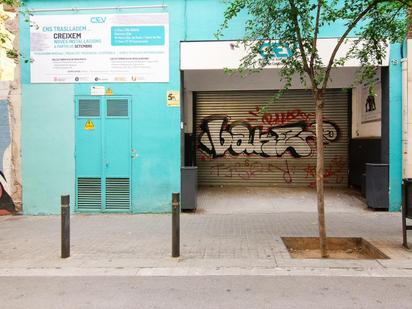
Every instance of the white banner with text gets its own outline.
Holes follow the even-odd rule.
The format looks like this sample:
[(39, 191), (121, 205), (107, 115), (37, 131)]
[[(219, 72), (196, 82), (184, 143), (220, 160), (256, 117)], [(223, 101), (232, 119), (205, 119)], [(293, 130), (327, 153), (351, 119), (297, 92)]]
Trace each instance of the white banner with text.
[(30, 54), (31, 58), (31, 83), (84, 83), (107, 82), (169, 82), (169, 19), (167, 13), (154, 13), (152, 14), (132, 14), (60, 15), (37, 15), (31, 16)]

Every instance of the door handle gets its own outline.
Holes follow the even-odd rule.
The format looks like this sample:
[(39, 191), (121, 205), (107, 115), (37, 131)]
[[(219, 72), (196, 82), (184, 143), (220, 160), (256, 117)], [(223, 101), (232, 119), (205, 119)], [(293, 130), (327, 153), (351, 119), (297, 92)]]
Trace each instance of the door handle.
[(105, 164), (107, 168), (109, 165), (110, 161), (106, 160)]
[(135, 148), (134, 147), (131, 151), (131, 157), (132, 159), (136, 159), (138, 156), (137, 152)]

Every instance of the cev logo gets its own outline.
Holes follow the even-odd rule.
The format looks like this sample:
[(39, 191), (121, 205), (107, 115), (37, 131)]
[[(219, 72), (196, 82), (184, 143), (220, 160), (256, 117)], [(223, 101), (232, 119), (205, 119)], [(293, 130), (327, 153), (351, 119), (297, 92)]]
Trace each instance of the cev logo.
[(105, 23), (107, 19), (107, 17), (91, 17), (90, 21), (92, 22), (90, 23)]
[(274, 57), (275, 58), (287, 58), (293, 56), (293, 52), (289, 46), (283, 46), (278, 43), (267, 43), (269, 42), (262, 44), (259, 50), (259, 52), (262, 57), (266, 57), (270, 55)]

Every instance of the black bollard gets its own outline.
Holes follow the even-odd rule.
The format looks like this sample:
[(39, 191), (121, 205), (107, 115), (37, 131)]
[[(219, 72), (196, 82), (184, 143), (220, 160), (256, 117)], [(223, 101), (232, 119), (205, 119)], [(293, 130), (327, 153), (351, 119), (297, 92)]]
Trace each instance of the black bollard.
[(61, 258), (68, 258), (70, 255), (70, 196), (68, 195), (63, 195), (65, 196), (61, 196)]
[(172, 196), (172, 257), (179, 257), (180, 255), (180, 194), (178, 193), (173, 193)]
[(409, 249), (407, 239), (407, 231), (406, 212), (406, 206), (408, 203), (407, 184), (405, 180), (404, 178), (402, 187), (403, 191), (402, 210), (402, 224), (403, 238), (403, 242), (402, 244), (404, 248)]

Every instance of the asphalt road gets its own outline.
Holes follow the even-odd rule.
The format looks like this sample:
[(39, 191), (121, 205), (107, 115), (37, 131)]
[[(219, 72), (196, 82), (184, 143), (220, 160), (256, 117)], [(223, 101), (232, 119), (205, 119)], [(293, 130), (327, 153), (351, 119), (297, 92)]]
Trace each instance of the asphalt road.
[(172, 309), (185, 308), (197, 309), (206, 308), (246, 309), (265, 308), (365, 308), (412, 308), (412, 278), (339, 277), (267, 276), (205, 276), (183, 277), (129, 277), (125, 276), (77, 277), (39, 277), (0, 277), (0, 307), (9, 309), (18, 308), (100, 308), (168, 308)]

